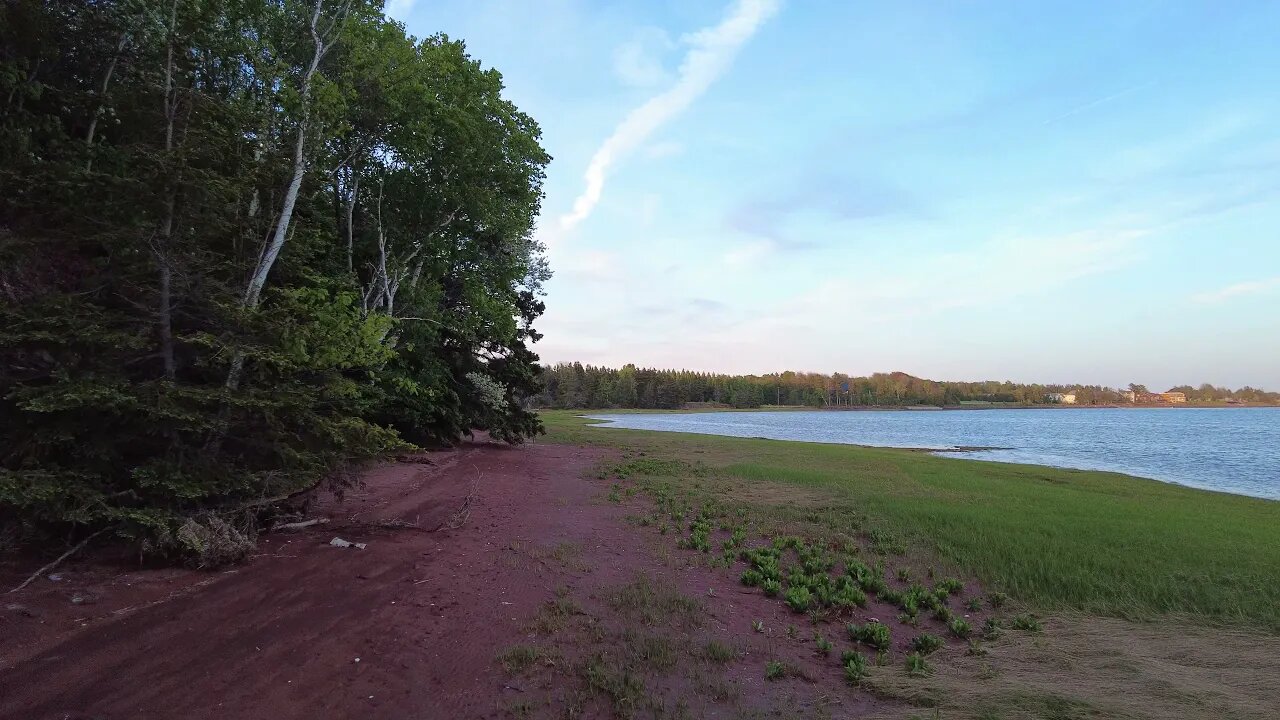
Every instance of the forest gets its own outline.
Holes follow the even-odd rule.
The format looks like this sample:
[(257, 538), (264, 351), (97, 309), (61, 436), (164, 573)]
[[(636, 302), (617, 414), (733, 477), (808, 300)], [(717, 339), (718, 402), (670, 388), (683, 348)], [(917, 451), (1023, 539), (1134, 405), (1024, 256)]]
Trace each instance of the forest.
[(12, 1), (0, 6), (0, 437), (0, 525), (11, 542), (117, 536), (154, 555), (216, 563), (248, 552), (265, 511), (362, 460), (416, 445), (447, 444), (476, 428), (515, 443), (541, 430), (526, 404), (541, 378), (532, 344), (548, 267), (533, 234), (547, 162), (537, 123), (504, 98), (501, 74), (470, 57), (464, 44), (441, 35), (418, 39), (384, 16), (379, 0), (123, 0), (111, 2)]
[[(947, 382), (922, 379), (902, 372), (876, 373), (865, 378), (836, 374), (786, 372), (762, 375), (736, 375), (642, 368), (629, 364), (619, 369), (560, 362), (543, 370), (543, 390), (535, 399), (542, 408), (617, 408), (670, 409), (699, 404), (752, 408), (770, 405), (825, 407), (858, 406), (956, 406), (965, 403), (987, 403), (1029, 405), (1053, 404), (1049, 394), (1071, 392), (1079, 405), (1112, 405), (1126, 402), (1121, 390), (1101, 386), (1020, 384), (1007, 381)], [(1204, 384), (1197, 387), (1179, 386), (1170, 390), (1186, 393), (1189, 403), (1280, 403), (1280, 393), (1245, 387), (1236, 390)], [(1134, 384), (1127, 389), (1147, 393), (1145, 386)]]

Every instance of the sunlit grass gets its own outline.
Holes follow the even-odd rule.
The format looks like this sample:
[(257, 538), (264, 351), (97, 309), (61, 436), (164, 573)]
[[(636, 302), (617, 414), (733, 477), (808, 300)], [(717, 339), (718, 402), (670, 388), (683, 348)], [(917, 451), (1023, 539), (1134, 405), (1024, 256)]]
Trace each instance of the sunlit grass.
[[(1217, 622), (1256, 625), (1280, 631), (1280, 502), (1209, 492), (1116, 474), (944, 458), (914, 451), (587, 427), (590, 422), (565, 411), (543, 413), (551, 441), (622, 447), (660, 460), (680, 460), (706, 467), (694, 476), (673, 479), (689, 482), (721, 482), (747, 495), (770, 488), (772, 504), (785, 509), (787, 486), (820, 496), (826, 516), (858, 518), (866, 532), (907, 539), (911, 551), (1039, 609), (1070, 609), (1129, 617), (1186, 614)], [(655, 462), (666, 473), (679, 473), (684, 464)]]

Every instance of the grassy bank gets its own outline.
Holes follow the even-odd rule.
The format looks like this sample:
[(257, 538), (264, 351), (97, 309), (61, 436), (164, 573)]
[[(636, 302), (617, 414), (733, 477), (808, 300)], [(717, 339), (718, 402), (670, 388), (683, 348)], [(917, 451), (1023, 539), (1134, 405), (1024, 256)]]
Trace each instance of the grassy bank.
[(951, 459), (910, 451), (587, 427), (591, 422), (566, 411), (543, 412), (550, 441), (612, 446), (681, 462), (656, 465), (674, 481), (693, 483), (723, 498), (756, 505), (783, 521), (804, 516), (880, 538), (887, 549), (979, 579), (1038, 610), (1069, 610), (1136, 618), (1187, 615), (1202, 621), (1280, 631), (1280, 503), (1208, 492), (1115, 474)]

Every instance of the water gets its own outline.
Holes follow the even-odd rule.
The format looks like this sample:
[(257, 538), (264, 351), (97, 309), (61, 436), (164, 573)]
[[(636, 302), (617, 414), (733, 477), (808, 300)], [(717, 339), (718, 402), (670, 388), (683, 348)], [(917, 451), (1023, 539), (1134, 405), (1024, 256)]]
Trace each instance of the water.
[(611, 421), (610, 427), (877, 446), (939, 449), (966, 447), (1000, 448), (948, 455), (957, 457), (1120, 472), (1189, 486), (1280, 500), (1280, 408), (1079, 409), (1008, 409), (936, 411), (860, 411), (726, 412), (683, 414), (604, 414), (591, 417)]

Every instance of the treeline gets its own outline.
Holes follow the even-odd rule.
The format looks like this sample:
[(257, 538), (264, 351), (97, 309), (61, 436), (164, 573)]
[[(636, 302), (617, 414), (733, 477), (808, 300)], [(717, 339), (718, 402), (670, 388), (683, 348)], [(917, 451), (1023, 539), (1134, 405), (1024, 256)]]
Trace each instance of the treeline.
[[(1026, 405), (1054, 404), (1052, 393), (1073, 393), (1080, 405), (1108, 405), (1128, 402), (1121, 390), (1099, 386), (1020, 384), (1005, 381), (963, 382), (941, 382), (919, 378), (901, 372), (877, 373), (865, 378), (836, 374), (786, 372), (766, 375), (734, 375), (640, 368), (630, 364), (618, 369), (562, 362), (543, 371), (543, 390), (536, 398), (541, 407), (553, 408), (621, 408), (670, 409), (692, 404), (712, 404), (743, 408), (779, 405), (822, 407), (857, 406), (953, 406), (969, 403), (1002, 403)], [(1246, 387), (1236, 391), (1204, 385), (1197, 389), (1178, 387), (1171, 390), (1185, 392), (1191, 402), (1227, 402), (1280, 403), (1280, 394)]]
[(532, 234), (547, 162), (536, 123), (503, 97), (502, 77), (469, 56), (462, 43), (443, 36), (415, 39), (385, 16), (378, 0), (107, 0), (96, 2), (10, 1), (0, 6), (0, 407), (0, 529), (28, 537), (78, 538), (102, 531), (133, 539), (153, 551), (193, 555), (211, 563), (244, 552), (264, 509), (357, 460), (415, 443), (451, 442), (474, 427), (514, 443), (541, 429), (525, 401), (537, 389), (538, 367), (530, 348), (547, 268)]

